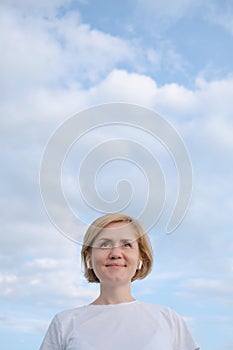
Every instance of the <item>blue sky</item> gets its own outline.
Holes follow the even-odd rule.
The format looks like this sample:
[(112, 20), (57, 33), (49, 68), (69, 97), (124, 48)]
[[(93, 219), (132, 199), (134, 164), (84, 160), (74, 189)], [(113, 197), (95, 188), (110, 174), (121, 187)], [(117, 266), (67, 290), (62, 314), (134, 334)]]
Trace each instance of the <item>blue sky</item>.
[[(202, 350), (229, 350), (233, 348), (233, 304), (232, 300), (233, 244), (232, 236), (233, 188), (233, 121), (232, 117), (233, 103), (233, 3), (229, 1), (196, 1), (192, 0), (164, 1), (81, 1), (45, 0), (38, 2), (27, 0), (2, 0), (0, 7), (1, 36), (0, 40), (1, 100), (1, 179), (0, 294), (0, 333), (2, 348), (12, 350), (38, 349), (45, 331), (53, 315), (61, 310), (90, 302), (97, 294), (98, 286), (87, 284), (82, 275), (79, 253), (80, 247), (60, 234), (51, 223), (45, 213), (40, 196), (39, 175), (41, 156), (52, 132), (69, 117), (89, 107), (108, 102), (123, 102), (137, 104), (153, 110), (164, 116), (178, 131), (188, 148), (193, 168), (193, 195), (189, 210), (182, 223), (172, 235), (165, 235), (164, 230), (170, 210), (169, 199), (166, 203), (164, 214), (150, 233), (155, 255), (155, 264), (152, 274), (144, 281), (134, 282), (133, 289), (135, 297), (141, 300), (168, 305), (184, 316)], [(174, 188), (175, 171), (161, 145), (156, 145), (169, 187)], [(64, 173), (67, 196), (75, 203), (73, 192), (77, 170), (72, 168), (72, 159), (78, 159), (70, 157)], [(113, 174), (118, 176), (117, 167), (110, 170), (98, 180), (105, 196), (111, 192)], [(81, 154), (96, 141), (106, 139), (104, 131), (83, 140)], [(80, 212), (85, 214), (87, 209), (81, 204)], [(137, 175), (129, 181), (137, 184)], [(137, 202), (141, 194), (136, 193)], [(106, 136), (112, 136), (109, 129)]]

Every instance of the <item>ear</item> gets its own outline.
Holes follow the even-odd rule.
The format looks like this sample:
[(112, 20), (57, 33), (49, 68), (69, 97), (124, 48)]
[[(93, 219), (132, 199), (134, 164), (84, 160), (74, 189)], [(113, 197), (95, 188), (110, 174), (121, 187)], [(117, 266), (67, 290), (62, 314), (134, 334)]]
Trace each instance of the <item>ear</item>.
[(86, 257), (85, 261), (86, 259), (86, 264), (88, 269), (92, 269), (91, 256), (92, 255), (88, 252), (87, 252)]
[(139, 261), (138, 270), (140, 270), (141, 269), (143, 264), (142, 260)]

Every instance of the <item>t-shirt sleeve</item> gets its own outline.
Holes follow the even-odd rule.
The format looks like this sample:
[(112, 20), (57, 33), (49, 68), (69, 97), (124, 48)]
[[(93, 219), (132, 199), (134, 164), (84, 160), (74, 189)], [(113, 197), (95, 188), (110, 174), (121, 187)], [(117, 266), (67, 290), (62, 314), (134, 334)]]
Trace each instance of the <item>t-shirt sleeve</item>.
[(172, 312), (173, 326), (173, 335), (174, 349), (177, 350), (200, 350), (200, 348), (196, 342), (194, 341), (193, 337), (184, 320), (180, 315), (173, 311), (170, 312)]
[(46, 333), (42, 343), (39, 350), (63, 350), (62, 343), (61, 331), (59, 323), (57, 316), (55, 316), (51, 322)]

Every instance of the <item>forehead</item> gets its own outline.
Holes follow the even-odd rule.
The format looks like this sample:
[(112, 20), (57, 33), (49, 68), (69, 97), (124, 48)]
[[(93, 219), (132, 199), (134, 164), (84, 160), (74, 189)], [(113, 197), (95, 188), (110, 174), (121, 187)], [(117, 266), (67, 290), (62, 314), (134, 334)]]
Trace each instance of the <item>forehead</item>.
[(103, 228), (97, 236), (96, 239), (107, 238), (113, 240), (125, 239), (136, 240), (137, 238), (137, 232), (135, 228), (132, 223), (128, 222), (113, 222), (109, 224), (104, 228)]

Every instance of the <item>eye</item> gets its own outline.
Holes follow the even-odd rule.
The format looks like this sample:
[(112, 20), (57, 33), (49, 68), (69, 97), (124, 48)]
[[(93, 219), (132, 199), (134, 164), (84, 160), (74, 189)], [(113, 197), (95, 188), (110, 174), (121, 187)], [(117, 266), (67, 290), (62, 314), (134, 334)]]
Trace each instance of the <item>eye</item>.
[(123, 247), (127, 248), (131, 248), (132, 246), (132, 244), (131, 243), (126, 241), (126, 242), (123, 243)]
[(112, 246), (111, 241), (104, 241), (100, 243), (100, 248), (106, 249), (107, 248), (111, 248)]

